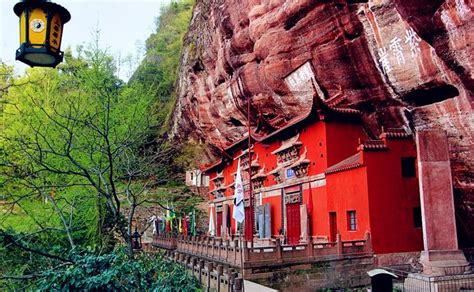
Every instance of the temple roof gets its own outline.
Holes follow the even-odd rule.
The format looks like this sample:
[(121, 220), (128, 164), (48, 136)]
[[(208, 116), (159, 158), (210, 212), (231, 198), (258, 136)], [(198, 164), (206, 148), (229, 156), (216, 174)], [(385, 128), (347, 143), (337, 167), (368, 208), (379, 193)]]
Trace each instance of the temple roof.
[(395, 139), (410, 138), (412, 135), (408, 133), (407, 132), (404, 128), (388, 128), (386, 129), (382, 128), (382, 132), (379, 137), (381, 139)]
[[(313, 97), (313, 102), (311, 108), (307, 112), (302, 114), (283, 124), (282, 127), (264, 136), (260, 136), (254, 133), (250, 133), (250, 137), (251, 143), (258, 142), (262, 142), (271, 139), (292, 128), (308, 120), (323, 120), (331, 117), (349, 119), (353, 117), (358, 119), (362, 113), (359, 110), (340, 106), (340, 104), (347, 98), (343, 95), (334, 97), (324, 101), (316, 92)], [(230, 144), (223, 149), (221, 149), (225, 154), (230, 156), (232, 154), (227, 154), (245, 145), (249, 138), (249, 133), (245, 133), (241, 138)], [(221, 160), (204, 169), (203, 172), (207, 172), (220, 165), (223, 161), (222, 158)], [(288, 145), (282, 145), (280, 148), (274, 151), (275, 153), (281, 151), (282, 146), (286, 147)], [(245, 153), (243, 152), (234, 159), (240, 158)]]
[(293, 137), (287, 140), (285, 140), (279, 148), (271, 152), (271, 154), (275, 154), (281, 152), (290, 148), (294, 146), (298, 146), (302, 145), (302, 142), (298, 140), (299, 138), (299, 134), (298, 134)]
[(358, 147), (358, 150), (369, 151), (381, 151), (388, 150), (388, 148), (384, 140), (368, 140), (366, 141)]
[(361, 161), (361, 152), (358, 152), (352, 156), (341, 161), (328, 168), (324, 173), (329, 174), (347, 170), (352, 169), (359, 167), (363, 165)]
[(205, 173), (219, 166), (223, 163), (223, 159), (220, 159), (215, 162), (209, 165), (205, 166), (202, 168), (202, 172)]

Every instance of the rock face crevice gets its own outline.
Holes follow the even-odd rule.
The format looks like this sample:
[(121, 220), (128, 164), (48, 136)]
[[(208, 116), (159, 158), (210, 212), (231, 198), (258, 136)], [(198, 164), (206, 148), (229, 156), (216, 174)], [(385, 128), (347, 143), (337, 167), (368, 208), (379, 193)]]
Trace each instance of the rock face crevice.
[[(198, 0), (195, 6), (179, 69), (178, 96), (172, 122), (171, 136), (177, 139), (190, 139), (207, 142), (217, 149), (225, 147), (242, 138), (249, 122), (254, 135), (265, 135), (288, 124), (291, 120), (308, 112), (314, 93), (334, 106), (358, 109), (363, 113), (362, 120), (369, 135), (376, 137), (383, 127), (404, 127), (410, 130), (430, 128), (445, 129), (448, 133), (459, 230), (462, 245), (474, 246), (474, 211), (474, 153), (473, 76), (474, 44), (473, 5), (470, 0), (434, 0), (405, 1), (373, 0), (368, 1), (264, 0)], [(251, 108), (251, 120), (247, 121), (247, 107), (249, 101)]]

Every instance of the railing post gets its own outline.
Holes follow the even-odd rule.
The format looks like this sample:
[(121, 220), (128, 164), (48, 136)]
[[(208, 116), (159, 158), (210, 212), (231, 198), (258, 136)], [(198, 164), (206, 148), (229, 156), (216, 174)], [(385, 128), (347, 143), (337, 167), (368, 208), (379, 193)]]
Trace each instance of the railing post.
[(213, 268), (213, 264), (212, 262), (208, 262), (207, 265), (207, 291), (210, 291), (211, 275)]
[(343, 245), (341, 237), (341, 234), (339, 233), (337, 233), (336, 237), (336, 241), (337, 253), (338, 255), (342, 255), (343, 253)]
[(226, 249), (225, 247), (226, 252), (225, 256), (226, 260), (226, 262), (229, 262), (229, 239), (226, 239)]
[(204, 238), (200, 237), (198, 239), (198, 244), (199, 244), (198, 248), (198, 252), (199, 254), (203, 254), (204, 252), (203, 239)]
[(193, 257), (191, 259), (192, 270), (192, 274), (195, 278), (196, 277), (195, 274), (195, 270), (197, 263), (197, 258)]
[(311, 238), (308, 238), (308, 240), (306, 248), (307, 256), (309, 257), (313, 257), (314, 255), (314, 248), (313, 243)]
[(221, 259), (221, 251), (223, 247), (222, 244), (223, 241), (221, 237), (218, 241), (218, 259)]
[(365, 236), (364, 252), (368, 253), (372, 253), (372, 246), (371, 235), (369, 231), (366, 231)]
[(243, 245), (244, 258), (244, 262), (248, 261), (249, 257), (249, 250), (247, 245), (247, 241), (245, 240), (242, 241)]
[(202, 285), (203, 284), (202, 279), (202, 271), (204, 267), (204, 261), (205, 260), (201, 259), (199, 261), (199, 281)]
[(185, 258), (185, 264), (186, 268), (189, 268), (191, 257), (188, 255), (186, 255)]
[(227, 292), (229, 292), (233, 291), (234, 285), (235, 274), (233, 269), (231, 268), (229, 268), (228, 270), (227, 268), (228, 285), (228, 287)]
[(238, 260), (237, 256), (238, 240), (236, 239), (234, 239), (234, 264), (237, 264), (238, 261), (237, 258)]
[(216, 270), (217, 272), (217, 292), (220, 292), (221, 291), (220, 287), (221, 289), (221, 278), (223, 274), (223, 267), (222, 265), (218, 265)]
[(234, 283), (234, 291), (237, 292), (242, 292), (243, 283), (243, 279), (239, 277), (240, 278), (235, 278)]
[(276, 240), (275, 247), (276, 253), (276, 257), (277, 261), (281, 261), (282, 259), (282, 249), (281, 242), (280, 238), (277, 238)]
[(214, 237), (213, 236), (211, 243), (212, 249), (212, 253), (211, 257), (214, 258), (215, 258), (215, 248), (216, 250), (215, 245), (216, 241)]

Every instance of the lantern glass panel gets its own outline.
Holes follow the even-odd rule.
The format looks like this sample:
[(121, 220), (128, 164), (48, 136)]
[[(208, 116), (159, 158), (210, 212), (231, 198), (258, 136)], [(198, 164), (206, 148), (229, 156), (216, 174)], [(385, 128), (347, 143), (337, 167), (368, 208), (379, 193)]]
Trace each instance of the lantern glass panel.
[(57, 13), (52, 17), (51, 24), (49, 40), (51, 48), (54, 52), (55, 51), (59, 50), (61, 42), (62, 34), (62, 24), (61, 19), (59, 13)]

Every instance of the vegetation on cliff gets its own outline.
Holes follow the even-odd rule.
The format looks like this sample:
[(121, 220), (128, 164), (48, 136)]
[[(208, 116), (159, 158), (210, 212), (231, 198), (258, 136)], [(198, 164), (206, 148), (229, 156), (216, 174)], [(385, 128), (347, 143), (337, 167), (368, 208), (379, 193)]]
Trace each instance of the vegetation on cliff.
[(157, 115), (158, 120), (163, 127), (159, 129), (158, 134), (163, 134), (167, 126), (167, 121), (172, 110), (176, 98), (175, 91), (175, 87), (178, 76), (178, 71), (184, 35), (187, 33), (189, 22), (191, 17), (194, 0), (183, 0), (179, 1), (173, 1), (170, 5), (163, 7), (159, 17), (156, 22), (157, 27), (155, 32), (146, 40), (146, 54), (142, 62), (130, 79), (130, 83), (137, 83), (142, 84), (150, 89), (155, 97), (155, 102), (154, 109)]

